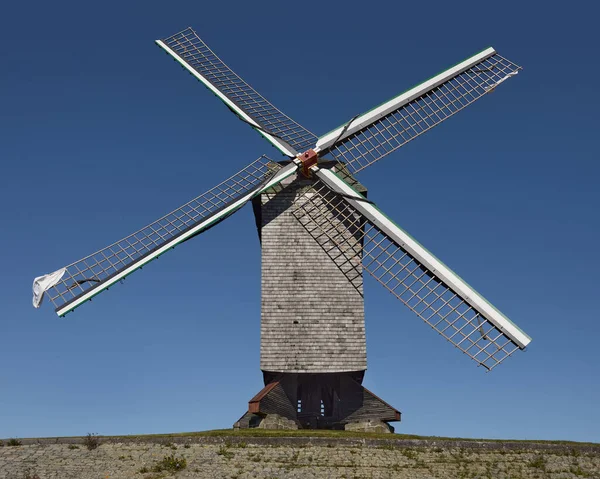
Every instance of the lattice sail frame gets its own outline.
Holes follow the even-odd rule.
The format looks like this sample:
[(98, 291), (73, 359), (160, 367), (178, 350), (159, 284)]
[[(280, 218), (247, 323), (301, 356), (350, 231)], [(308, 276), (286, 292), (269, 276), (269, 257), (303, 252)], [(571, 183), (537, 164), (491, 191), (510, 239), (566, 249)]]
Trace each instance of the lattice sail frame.
[[(524, 349), (531, 339), (496, 310), (494, 317), (473, 303), (472, 297), (479, 294), (471, 289), (467, 294), (451, 287), (439, 275), (436, 269), (427, 266), (408, 251), (406, 247), (348, 203), (348, 197), (332, 191), (331, 184), (324, 184), (322, 174), (311, 191), (297, 202), (293, 214), (342, 271), (354, 275), (359, 271), (356, 267), (357, 259), (362, 259), (362, 267), (412, 311), (447, 340), (486, 369), (491, 370), (519, 349)], [(354, 191), (353, 198), (359, 198), (360, 194)], [(336, 175), (328, 171), (329, 179)], [(351, 189), (341, 194), (349, 196)]]
[(272, 187), (295, 172), (297, 167), (294, 163), (283, 168), (265, 156), (262, 156), (239, 172), (210, 190), (143, 228), (117, 242), (67, 266), (64, 274), (59, 282), (44, 293), (53, 303), (59, 316), (63, 316), (94, 296), (184, 241), (208, 229), (235, 212), (254, 196), (267, 188)]
[(364, 297), (363, 286), (363, 272), (362, 257), (364, 234), (364, 222), (360, 214), (347, 208), (340, 207), (339, 202), (343, 202), (341, 196), (335, 194), (321, 182), (317, 181), (314, 185), (306, 189), (294, 202), (292, 214), (315, 240), (344, 275), (349, 283), (353, 286), (360, 295)]
[(319, 138), (315, 150), (322, 156), (329, 154), (336, 160), (345, 162), (351, 173), (357, 173), (447, 119), (493, 90), (500, 84), (518, 73), (521, 67), (500, 56), (494, 49), (490, 47), (405, 92)]
[(314, 146), (317, 140), (316, 136), (279, 110), (230, 69), (200, 38), (192, 28), (188, 28), (165, 39), (155, 42), (213, 92), (231, 109), (248, 123), (258, 126), (257, 130), (285, 155), (292, 157)]

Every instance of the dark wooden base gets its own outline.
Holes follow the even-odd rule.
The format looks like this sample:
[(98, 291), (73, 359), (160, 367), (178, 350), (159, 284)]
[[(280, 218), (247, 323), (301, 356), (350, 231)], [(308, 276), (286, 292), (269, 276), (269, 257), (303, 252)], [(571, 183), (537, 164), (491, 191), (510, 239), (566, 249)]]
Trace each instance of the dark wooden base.
[(295, 421), (299, 428), (310, 429), (344, 429), (345, 425), (352, 422), (373, 421), (389, 422), (400, 421), (401, 413), (361, 385), (364, 371), (357, 372), (312, 374), (292, 373), (274, 373), (264, 372), (265, 387), (254, 397), (249, 402), (248, 412), (236, 423), (235, 427), (244, 428), (257, 427), (263, 417), (270, 414), (275, 414)]

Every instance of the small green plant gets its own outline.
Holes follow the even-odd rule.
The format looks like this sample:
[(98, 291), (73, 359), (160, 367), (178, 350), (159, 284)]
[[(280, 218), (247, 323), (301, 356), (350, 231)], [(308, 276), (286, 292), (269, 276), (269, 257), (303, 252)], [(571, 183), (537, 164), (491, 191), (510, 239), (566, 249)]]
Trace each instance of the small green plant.
[(12, 438), (7, 441), (7, 446), (20, 446), (22, 445), (21, 441), (15, 438)]
[(184, 448), (188, 449), (192, 446), (190, 444), (186, 444), (185, 443)]
[(528, 466), (533, 468), (540, 469), (544, 470), (546, 466), (546, 461), (545, 457), (540, 455), (541, 456), (537, 456), (528, 463)]
[(403, 449), (401, 452), (402, 455), (409, 459), (416, 460), (418, 457), (418, 453), (415, 451), (411, 449)]
[(143, 474), (151, 472), (150, 471), (150, 470), (147, 466), (143, 466), (139, 471), (139, 473)]
[(227, 459), (230, 459), (234, 457), (234, 453), (228, 449), (229, 448), (225, 445), (222, 445), (218, 451), (217, 452), (218, 455), (222, 456)]
[(247, 443), (245, 442), (240, 442), (236, 444), (236, 447), (241, 448), (245, 448), (247, 447)]
[(163, 446), (169, 448), (173, 450), (177, 450), (177, 446), (173, 443), (172, 442), (168, 442), (168, 443), (163, 444)]
[(165, 471), (170, 472), (176, 472), (185, 469), (187, 466), (187, 460), (183, 457), (176, 457), (173, 455), (166, 456), (155, 465), (152, 469), (153, 472), (161, 472)]
[(580, 476), (586, 476), (587, 474), (584, 470), (583, 471), (579, 465), (576, 466), (572, 466), (570, 469), (570, 472), (574, 475), (579, 477)]
[(100, 441), (97, 434), (95, 433), (89, 433), (84, 437), (83, 441), (83, 445), (90, 451), (95, 449), (99, 447), (100, 443)]
[(74, 444), (69, 444), (68, 447), (68, 449), (73, 450), (79, 449), (79, 446), (78, 446)]

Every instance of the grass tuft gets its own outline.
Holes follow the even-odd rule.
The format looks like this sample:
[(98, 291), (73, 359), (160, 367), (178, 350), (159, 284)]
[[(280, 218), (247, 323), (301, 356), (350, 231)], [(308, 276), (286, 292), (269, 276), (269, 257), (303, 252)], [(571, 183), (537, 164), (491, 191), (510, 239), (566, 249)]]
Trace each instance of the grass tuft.
[(587, 472), (582, 469), (579, 465), (575, 465), (577, 466), (573, 466), (570, 468), (570, 472), (574, 475), (578, 477), (584, 476), (588, 476)]
[(528, 466), (534, 468), (538, 469), (545, 470), (546, 466), (546, 460), (544, 456), (540, 455), (538, 456), (537, 456), (528, 463)]
[(100, 444), (100, 441), (97, 434), (95, 433), (89, 433), (84, 437), (83, 441), (83, 445), (90, 451), (98, 448)]
[(152, 469), (153, 472), (176, 472), (185, 469), (187, 466), (187, 460), (183, 457), (176, 457), (173, 455), (165, 456), (165, 457), (155, 465)]
[(235, 453), (231, 452), (227, 446), (228, 445), (222, 445), (218, 451), (217, 452), (218, 455), (222, 456), (228, 460), (233, 458)]
[(409, 459), (413, 460), (417, 460), (418, 458), (418, 452), (414, 450), (410, 449), (403, 449), (401, 452), (402, 455)]

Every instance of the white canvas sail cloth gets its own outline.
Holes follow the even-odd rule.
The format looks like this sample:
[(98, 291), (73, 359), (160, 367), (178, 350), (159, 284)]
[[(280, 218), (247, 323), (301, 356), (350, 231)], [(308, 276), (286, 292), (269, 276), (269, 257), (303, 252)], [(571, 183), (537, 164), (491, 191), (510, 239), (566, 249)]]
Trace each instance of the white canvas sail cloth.
[(45, 291), (47, 290), (59, 282), (66, 270), (66, 268), (62, 268), (54, 272), (35, 278), (33, 282), (33, 297), (32, 301), (35, 308), (39, 308), (42, 302)]

